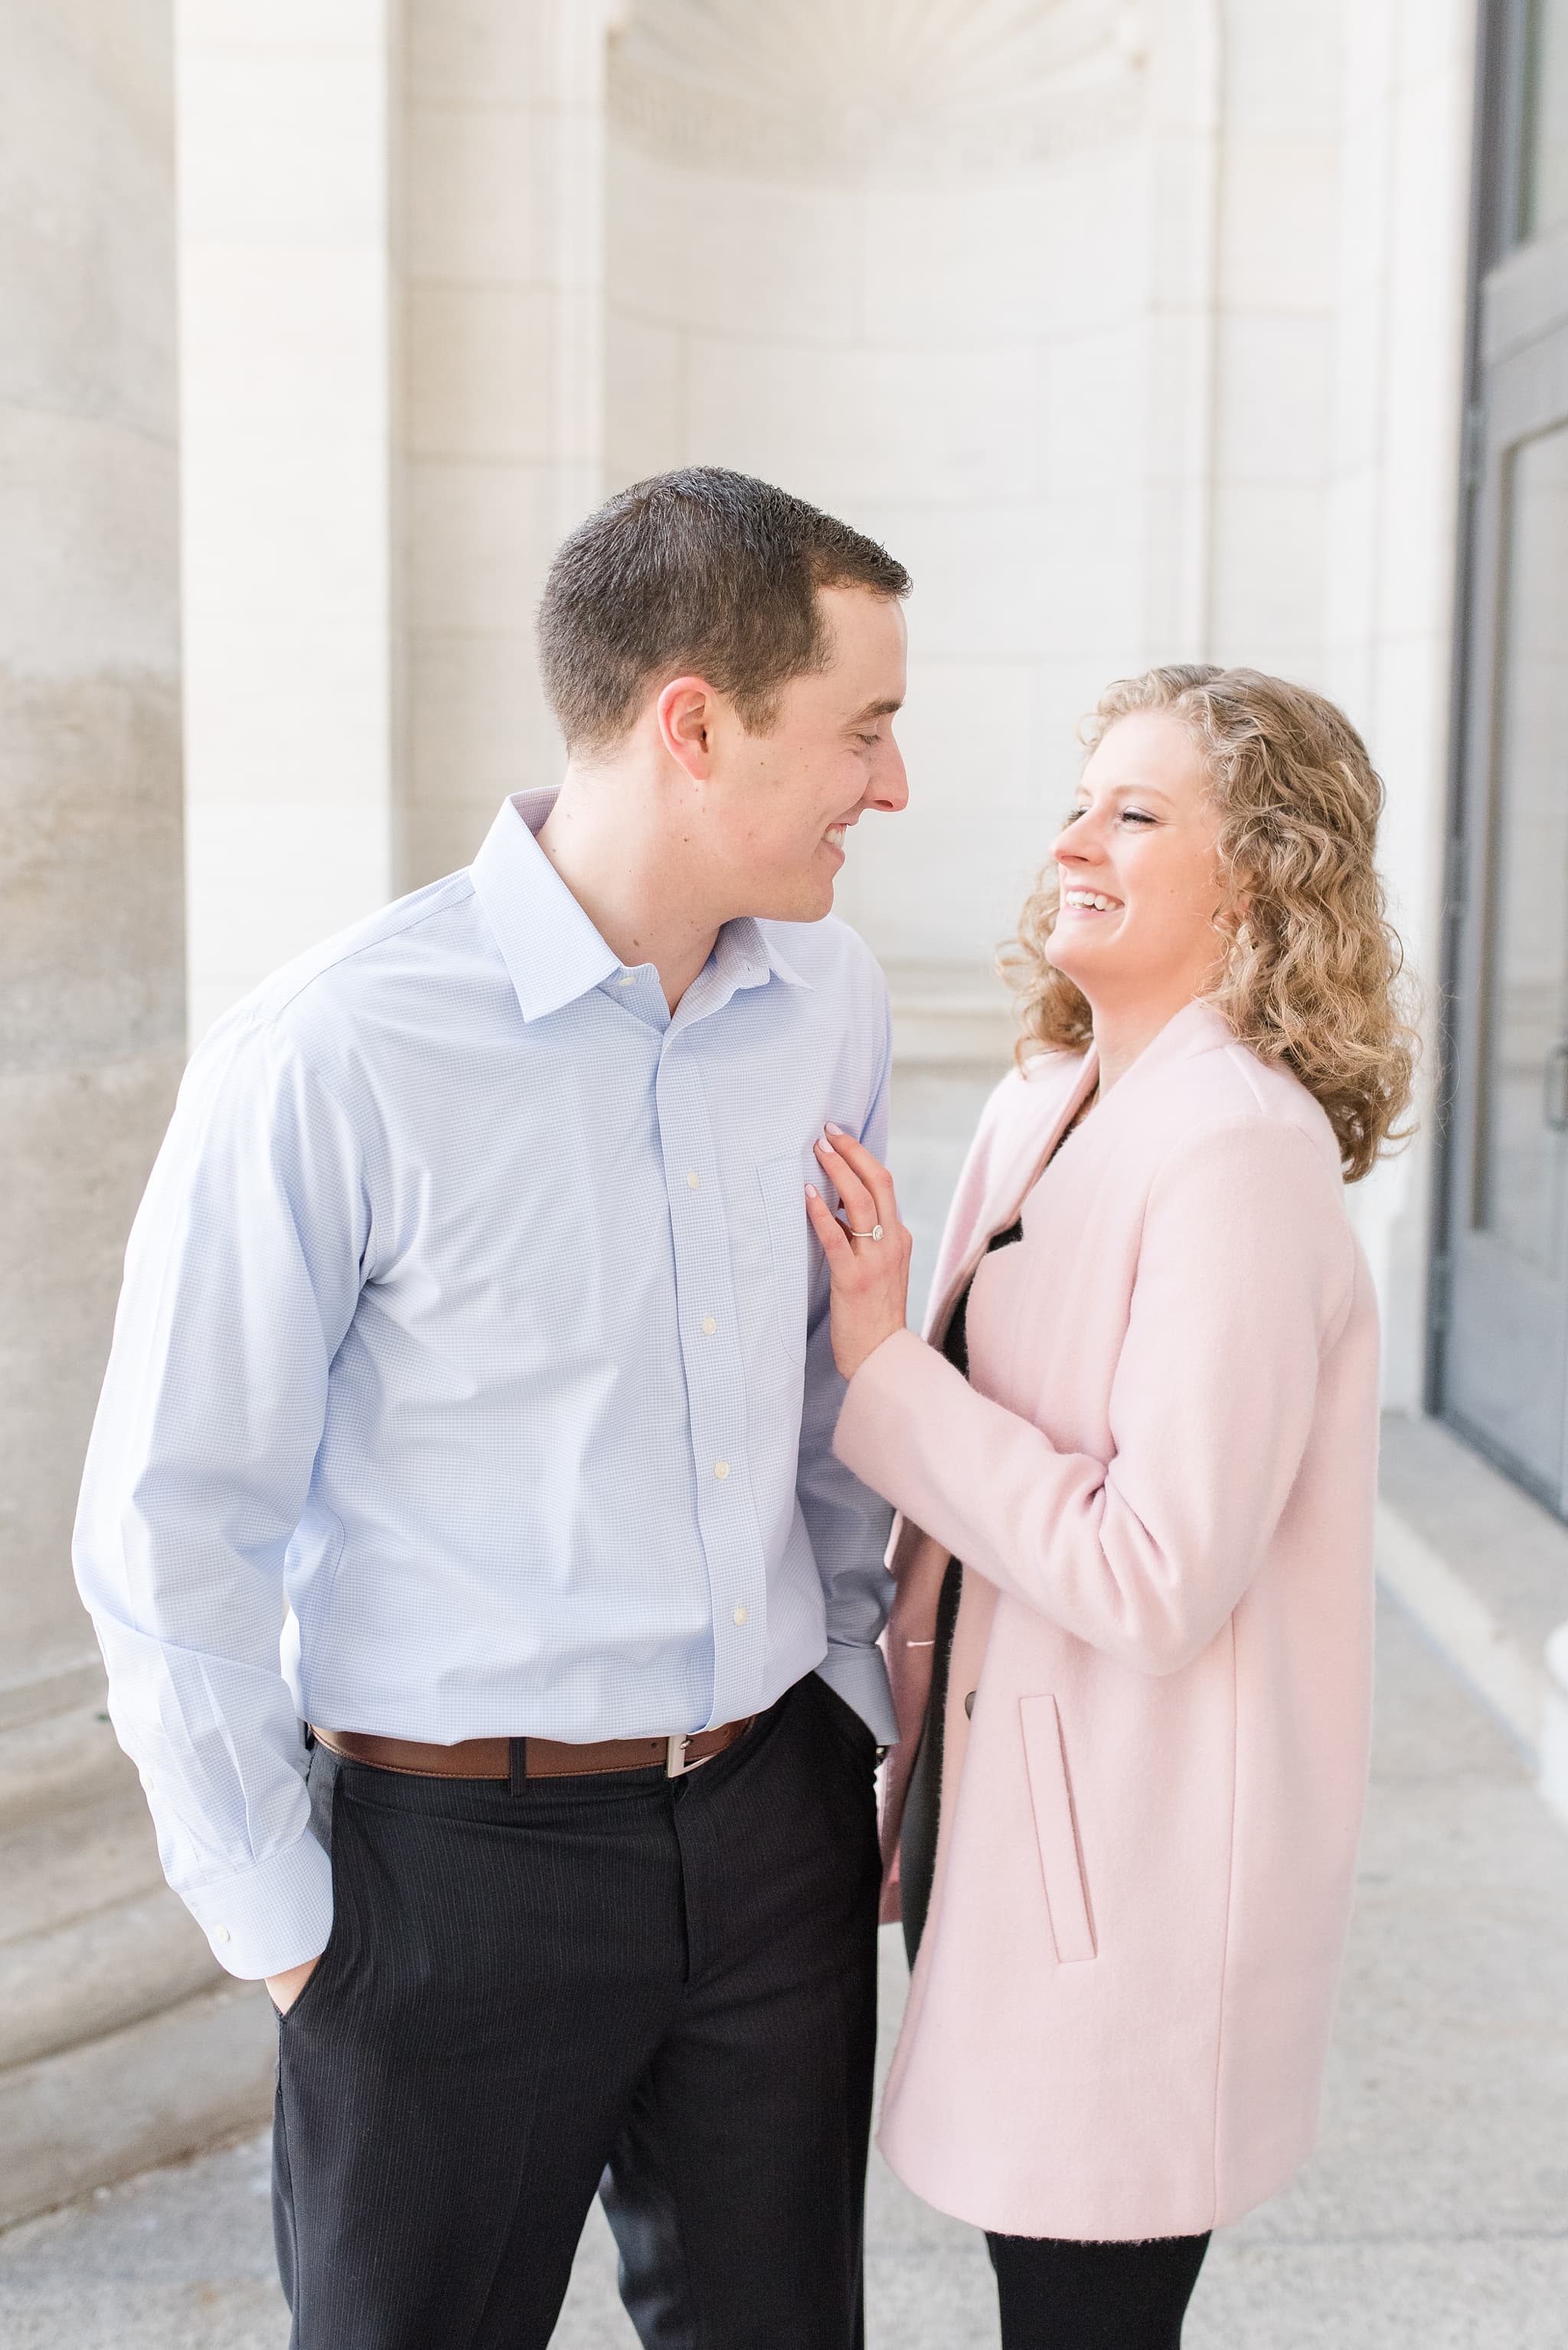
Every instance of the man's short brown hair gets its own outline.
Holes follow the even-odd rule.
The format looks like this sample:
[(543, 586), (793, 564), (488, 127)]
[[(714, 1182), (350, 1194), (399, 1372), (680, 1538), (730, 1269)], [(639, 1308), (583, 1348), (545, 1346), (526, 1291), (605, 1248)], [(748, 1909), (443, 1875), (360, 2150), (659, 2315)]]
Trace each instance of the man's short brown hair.
[(880, 545), (807, 503), (760, 480), (722, 469), (701, 466), (668, 473), (633, 485), (601, 505), (565, 541), (551, 566), (537, 619), (544, 688), (570, 751), (603, 751), (625, 735), (654, 681), (691, 671), (730, 698), (749, 732), (765, 732), (774, 720), (780, 689), (791, 679), (826, 665), (830, 648), (816, 597), (821, 588), (853, 586), (895, 599), (909, 592), (909, 575)]

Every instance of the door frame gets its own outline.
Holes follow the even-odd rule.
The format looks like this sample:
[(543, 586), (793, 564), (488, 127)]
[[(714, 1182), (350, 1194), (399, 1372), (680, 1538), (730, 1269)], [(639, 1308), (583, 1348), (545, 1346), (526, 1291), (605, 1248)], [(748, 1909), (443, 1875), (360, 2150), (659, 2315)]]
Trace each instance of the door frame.
[(1426, 1407), (1559, 1515), (1568, 1515), (1568, 1481), (1552, 1490), (1446, 1401), (1446, 1357), (1452, 1327), (1456, 1223), (1471, 1198), (1479, 1136), (1477, 1111), (1486, 1022), (1487, 901), (1495, 887), (1502, 601), (1508, 556), (1506, 498), (1511, 452), (1530, 432), (1519, 428), (1519, 402), (1534, 410), (1521, 375), (1564, 376), (1563, 414), (1568, 415), (1567, 328), (1536, 341), (1528, 330), (1568, 246), (1563, 229), (1526, 246), (1517, 244), (1523, 153), (1525, 76), (1531, 0), (1481, 0), (1478, 14), (1469, 238), (1445, 852), (1436, 1116), (1438, 1141), (1428, 1294)]

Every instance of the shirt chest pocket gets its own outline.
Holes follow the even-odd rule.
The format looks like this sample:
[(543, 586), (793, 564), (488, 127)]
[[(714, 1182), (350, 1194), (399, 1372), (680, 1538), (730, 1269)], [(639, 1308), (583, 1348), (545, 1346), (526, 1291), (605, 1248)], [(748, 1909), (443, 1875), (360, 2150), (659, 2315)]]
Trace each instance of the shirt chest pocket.
[(800, 1155), (794, 1153), (758, 1163), (757, 1171), (768, 1242), (776, 1331), (789, 1361), (804, 1361), (806, 1341), (811, 1236), (805, 1215), (805, 1176)]

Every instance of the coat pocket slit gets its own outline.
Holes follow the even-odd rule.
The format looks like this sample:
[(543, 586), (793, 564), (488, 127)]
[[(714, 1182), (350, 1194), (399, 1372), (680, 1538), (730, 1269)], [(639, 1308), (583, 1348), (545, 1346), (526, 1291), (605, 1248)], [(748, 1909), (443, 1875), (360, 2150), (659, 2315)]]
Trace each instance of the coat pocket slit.
[(1048, 1914), (1058, 1961), (1064, 1965), (1093, 1960), (1096, 1952), (1058, 1709), (1054, 1695), (1023, 1697), (1020, 1703), (1023, 1741)]

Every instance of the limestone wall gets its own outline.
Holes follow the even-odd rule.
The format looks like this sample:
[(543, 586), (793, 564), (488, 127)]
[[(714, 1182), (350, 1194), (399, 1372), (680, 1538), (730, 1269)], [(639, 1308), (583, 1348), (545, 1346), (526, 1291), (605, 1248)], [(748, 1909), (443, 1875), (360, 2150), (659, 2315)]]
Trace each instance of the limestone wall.
[[(271, 2033), (262, 1996), (217, 1985), (204, 1942), (161, 1885), (140, 1797), (103, 1721), (97, 1661), (67, 1576), (68, 1523), (129, 1218), (170, 1102), (182, 1051), (182, 910), (188, 911), (192, 1031), (281, 960), (393, 894), (466, 860), (504, 791), (551, 780), (561, 754), (532, 666), (531, 613), (552, 547), (606, 487), (677, 462), (726, 462), (778, 478), (878, 533), (913, 568), (909, 814), (857, 839), (841, 899), (888, 965), (897, 1007), (896, 1145), (923, 1265), (1009, 1024), (988, 961), (1043, 855), (1075, 770), (1075, 723), (1106, 678), (1159, 658), (1245, 659), (1326, 686), (1364, 728), (1390, 787), (1386, 853), (1399, 921), (1429, 973), (1441, 890), (1474, 0), (181, 0), (172, 34), (167, 0), (0, 0), (0, 1133), (9, 1207), (0, 1243), (1, 1868), (14, 1895), (0, 1928), (0, 2218), (192, 2143), (265, 2104)], [(1419, 1395), (1431, 1139), (1355, 1196), (1386, 1308), (1390, 1399)], [(182, 526), (177, 525), (171, 44), (178, 48)], [(182, 667), (187, 777), (182, 872), (179, 737)]]
[(402, 406), (400, 636), (405, 734), (401, 755), (408, 815), (400, 881), (413, 887), (469, 861), (504, 795), (558, 774), (561, 747), (539, 691), (533, 654), (533, 615), (554, 546), (602, 494), (603, 88), (609, 10), (605, 0), (404, 0), (401, 56), (400, 332), (392, 367)]
[(70, 1578), (69, 1537), (80, 1463), (107, 1347), (126, 1232), (172, 1098), (184, 1051), (178, 645), (171, 27), (163, 0), (7, 0), (0, 16), (0, 2222), (189, 2146), (265, 2109), (270, 2033), (252, 1995), (222, 1993), (206, 1944), (162, 1882), (141, 1793), (107, 1724), (96, 1648)]
[(680, 463), (721, 462), (783, 482), (882, 537), (912, 569), (910, 701), (899, 727), (912, 781), (908, 814), (862, 827), (838, 901), (890, 964), (983, 970), (1018, 908), (1075, 774), (1074, 724), (1105, 675), (1140, 653), (1145, 546), (1144, 390), (1149, 269), (1147, 57), (1115, 5), (909, 7), (892, 0), (700, 6), (695, 0), (639, 0), (611, 45), (606, 451), (616, 483)]
[(1424, 1399), (1431, 1204), (1439, 1141), (1429, 1108), (1438, 1069), (1436, 1023), (1447, 839), (1471, 130), (1476, 47), (1476, 0), (1373, 0), (1347, 13), (1340, 96), (1340, 235), (1336, 266), (1331, 449), (1325, 511), (1323, 681), (1362, 727), (1389, 791), (1381, 849), (1396, 919), (1424, 992), (1428, 1050), (1420, 1093), (1425, 1121), (1416, 1145), (1350, 1195), (1383, 1300), (1386, 1400), (1396, 1409), (1420, 1410)]
[[(909, 813), (865, 828), (840, 890), (894, 979), (912, 1150), (948, 1122), (934, 1072), (961, 1072), (954, 1105), (1006, 1056), (1007, 1019), (990, 970), (1076, 771), (1075, 723), (1106, 679), (1158, 658), (1243, 659), (1328, 687), (1365, 728), (1391, 786), (1386, 854), (1417, 960), (1430, 967), (1441, 848), (1474, 0), (981, 0), (963, 10), (916, 0), (325, 0), (308, 11), (248, 0), (186, 0), (182, 14), (187, 633), (192, 1028), (297, 947), (468, 857), (504, 793), (557, 773), (560, 754), (532, 664), (531, 614), (552, 546), (604, 488), (678, 462), (726, 462), (779, 478), (881, 534), (913, 569)], [(1426, 1143), (1356, 1197), (1388, 1315), (1390, 1399), (1419, 1392), (1430, 1151)]]
[(182, 0), (178, 19), (182, 432), (191, 1036), (270, 969), (396, 894), (400, 784), (395, 751), (394, 511), (396, 388), (389, 367), (396, 305), (389, 141), (394, 126), (395, 15), (380, 1)]

